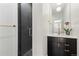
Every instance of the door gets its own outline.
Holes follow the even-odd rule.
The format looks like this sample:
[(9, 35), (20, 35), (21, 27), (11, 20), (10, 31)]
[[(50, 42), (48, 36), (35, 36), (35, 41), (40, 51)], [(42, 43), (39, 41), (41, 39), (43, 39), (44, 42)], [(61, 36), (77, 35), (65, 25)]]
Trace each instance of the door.
[(63, 38), (55, 37), (48, 37), (48, 56), (64, 56), (64, 42)]
[(24, 55), (29, 51), (32, 49), (32, 4), (28, 3), (21, 3), (18, 5), (19, 9), (18, 7), (19, 13), (18, 17), (19, 15), (18, 21), (19, 21), (18, 25), (19, 24), (18, 28), (19, 27), (18, 31), (19, 30), (18, 34), (20, 36), (18, 37), (19, 39), (18, 38), (19, 43), (18, 46), (19, 44), (18, 49), (19, 47), (18, 55)]

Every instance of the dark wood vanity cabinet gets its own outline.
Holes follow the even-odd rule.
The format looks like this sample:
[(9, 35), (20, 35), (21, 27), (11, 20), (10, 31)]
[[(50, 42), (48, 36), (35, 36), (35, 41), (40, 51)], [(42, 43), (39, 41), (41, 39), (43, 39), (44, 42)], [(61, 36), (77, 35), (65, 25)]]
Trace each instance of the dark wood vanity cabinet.
[(48, 52), (48, 56), (76, 56), (77, 54), (77, 39), (75, 38), (70, 38), (56, 37), (52, 37), (48, 36), (48, 42), (47, 40), (48, 44), (47, 43), (48, 47), (47, 45), (48, 49), (47, 48)]

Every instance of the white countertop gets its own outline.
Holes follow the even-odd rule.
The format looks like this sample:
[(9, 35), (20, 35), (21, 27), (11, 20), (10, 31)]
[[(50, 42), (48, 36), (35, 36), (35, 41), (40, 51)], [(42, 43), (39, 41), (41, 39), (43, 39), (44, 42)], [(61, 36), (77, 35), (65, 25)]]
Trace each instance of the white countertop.
[(59, 37), (70, 38), (78, 38), (78, 36), (71, 35), (67, 35), (61, 34), (60, 35), (56, 34), (48, 34), (47, 36), (55, 37)]

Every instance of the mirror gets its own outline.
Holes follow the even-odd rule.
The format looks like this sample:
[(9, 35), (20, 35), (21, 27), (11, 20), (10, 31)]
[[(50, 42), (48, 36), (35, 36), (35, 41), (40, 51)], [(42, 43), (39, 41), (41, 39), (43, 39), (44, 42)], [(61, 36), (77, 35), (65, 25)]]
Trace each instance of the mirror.
[[(64, 26), (65, 28), (64, 23), (67, 22), (71, 23), (71, 17), (70, 19), (71, 15), (71, 12), (70, 14), (71, 9), (70, 11), (71, 7), (70, 3), (54, 3), (52, 4), (51, 5), (52, 11), (52, 15), (53, 25), (54, 29), (53, 32), (59, 34), (64, 33)], [(69, 25), (70, 27), (70, 24)]]

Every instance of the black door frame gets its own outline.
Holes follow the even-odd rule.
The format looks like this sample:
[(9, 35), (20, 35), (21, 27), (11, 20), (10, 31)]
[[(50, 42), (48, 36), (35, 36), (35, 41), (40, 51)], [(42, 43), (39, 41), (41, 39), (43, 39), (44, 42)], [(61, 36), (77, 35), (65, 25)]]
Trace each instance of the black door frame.
[(18, 3), (18, 30), (19, 28), (18, 33), (18, 56), (21, 56), (21, 3)]

